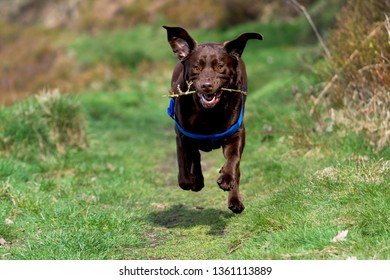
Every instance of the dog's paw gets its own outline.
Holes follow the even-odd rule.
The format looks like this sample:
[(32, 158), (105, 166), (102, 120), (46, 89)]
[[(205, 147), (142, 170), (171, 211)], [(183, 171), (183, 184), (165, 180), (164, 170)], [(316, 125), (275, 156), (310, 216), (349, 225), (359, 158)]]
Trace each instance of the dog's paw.
[(230, 191), (233, 189), (234, 183), (234, 178), (230, 174), (222, 173), (222, 175), (218, 178), (217, 183), (222, 190), (226, 191)]
[(236, 198), (230, 198), (228, 202), (228, 208), (234, 213), (238, 214), (244, 211), (245, 207), (243, 203), (242, 203), (240, 199)]
[(204, 186), (203, 182), (201, 183), (197, 183), (197, 184), (192, 186), (191, 190), (195, 192), (198, 192), (202, 190)]
[(202, 184), (195, 184), (189, 183), (191, 184), (184, 184), (182, 183), (178, 185), (184, 190), (191, 190), (195, 192), (197, 192), (203, 189), (204, 185)]
[(203, 189), (204, 185), (203, 178), (197, 180), (195, 177), (191, 180), (179, 180), (179, 186), (184, 190), (191, 190), (195, 192), (197, 192)]

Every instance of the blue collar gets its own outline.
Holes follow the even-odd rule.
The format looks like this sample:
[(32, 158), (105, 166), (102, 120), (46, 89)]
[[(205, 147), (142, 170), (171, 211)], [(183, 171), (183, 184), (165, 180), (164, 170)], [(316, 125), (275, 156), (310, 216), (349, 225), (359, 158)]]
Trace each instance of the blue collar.
[[(238, 119), (236, 123), (232, 125), (229, 129), (224, 132), (216, 134), (205, 134), (207, 135), (191, 133), (184, 130), (177, 121), (175, 117), (174, 107), (175, 105), (175, 98), (171, 98), (170, 102), (170, 106), (167, 108), (167, 112), (170, 117), (174, 120), (177, 128), (182, 134), (190, 138), (197, 140), (208, 141), (215, 142), (221, 140), (230, 136), (237, 132), (241, 125), (243, 120), (244, 106), (244, 95), (242, 95), (242, 104), (240, 114)], [(245, 86), (244, 88), (244, 92), (246, 90)]]

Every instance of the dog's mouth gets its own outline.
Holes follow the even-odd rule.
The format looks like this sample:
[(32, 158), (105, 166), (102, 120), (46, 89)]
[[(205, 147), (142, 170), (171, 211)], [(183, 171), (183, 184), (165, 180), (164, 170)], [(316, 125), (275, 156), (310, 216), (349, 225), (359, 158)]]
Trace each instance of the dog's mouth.
[(217, 91), (217, 92), (210, 94), (205, 94), (197, 93), (198, 96), (201, 104), (204, 108), (211, 108), (215, 106), (220, 100), (221, 99), (222, 91)]

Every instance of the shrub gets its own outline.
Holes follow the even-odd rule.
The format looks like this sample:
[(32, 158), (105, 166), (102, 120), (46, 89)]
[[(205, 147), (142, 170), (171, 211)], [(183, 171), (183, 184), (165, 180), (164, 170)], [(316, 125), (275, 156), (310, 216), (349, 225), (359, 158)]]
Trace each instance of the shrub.
[(327, 116), (337, 126), (348, 127), (355, 131), (364, 133), (369, 143), (381, 151), (390, 144), (390, 116), (389, 112), (390, 104), (390, 27), (389, 20), (385, 12), (390, 10), (390, 2), (370, 0), (365, 1), (349, 0), (339, 15), (337, 22), (337, 28), (331, 33), (327, 43), (332, 56), (327, 62), (328, 67), (324, 73), (328, 81), (317, 99), (323, 105), (327, 112)]
[(72, 147), (81, 148), (86, 148), (87, 142), (85, 131), (85, 121), (81, 106), (73, 96), (62, 96), (58, 90), (51, 91), (45, 90), (35, 97), (15, 105), (11, 108), (1, 110), (10, 110), (7, 115), (4, 111), (1, 115), (3, 119), (3, 124), (0, 128), (0, 141), (3, 152), (10, 153), (22, 158), (37, 158), (43, 159), (50, 155), (66, 153), (66, 148)]

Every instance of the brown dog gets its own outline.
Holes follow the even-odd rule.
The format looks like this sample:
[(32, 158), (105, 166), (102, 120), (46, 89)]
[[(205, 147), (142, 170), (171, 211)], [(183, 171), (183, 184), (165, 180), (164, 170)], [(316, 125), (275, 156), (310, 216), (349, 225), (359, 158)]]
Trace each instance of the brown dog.
[(164, 27), (167, 31), (168, 41), (174, 53), (180, 61), (176, 66), (173, 72), (171, 87), (172, 98), (168, 113), (176, 122), (176, 133), (178, 168), (178, 182), (181, 188), (185, 190), (199, 191), (205, 186), (201, 166), (201, 159), (199, 150), (208, 151), (222, 147), (226, 162), (220, 171), (220, 176), (217, 182), (221, 189), (229, 191), (228, 206), (234, 213), (241, 213), (245, 208), (239, 193), (240, 168), (239, 168), (241, 156), (245, 145), (245, 128), (243, 122), (244, 105), (246, 98), (247, 78), (244, 64), (241, 57), (248, 39), (255, 39), (262, 40), (263, 36), (258, 33), (245, 33), (233, 40), (223, 43), (211, 43), (199, 44), (191, 38), (187, 31), (179, 27)]

